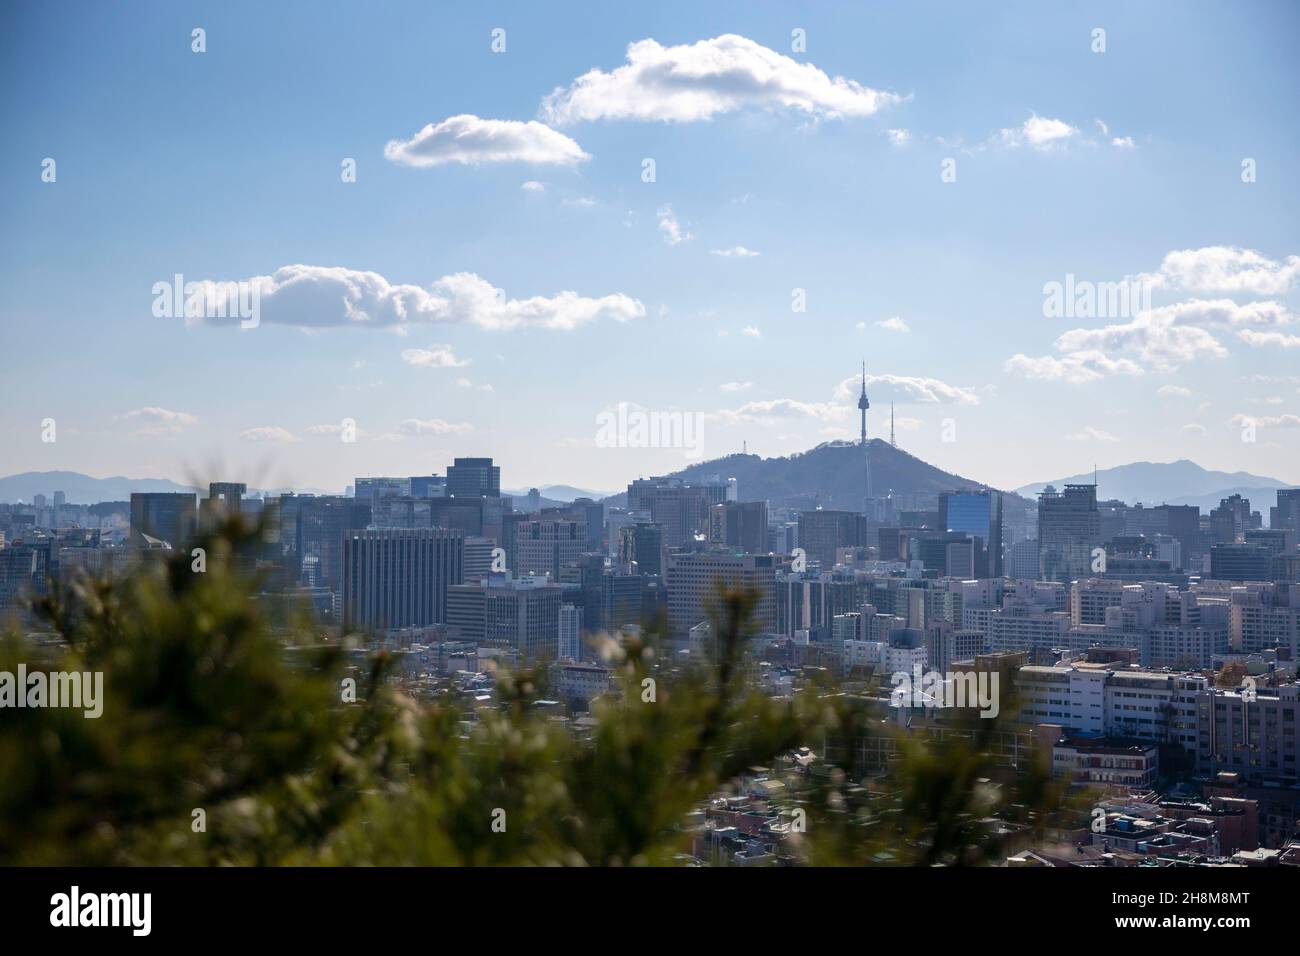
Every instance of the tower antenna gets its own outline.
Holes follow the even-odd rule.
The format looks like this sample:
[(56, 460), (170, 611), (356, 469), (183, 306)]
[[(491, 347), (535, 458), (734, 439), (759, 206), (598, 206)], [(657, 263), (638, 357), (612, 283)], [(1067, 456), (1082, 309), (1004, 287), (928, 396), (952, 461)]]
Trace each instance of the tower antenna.
[(895, 433), (894, 404), (891, 400), (890, 436), (890, 443), (892, 447), (897, 448)]
[(867, 441), (867, 411), (870, 406), (866, 390), (865, 373), (865, 360), (862, 364), (862, 376), (861, 393), (858, 402), (858, 407), (860, 411), (860, 439), (864, 457), (866, 496), (868, 503), (872, 498), (871, 473), (869, 447)]

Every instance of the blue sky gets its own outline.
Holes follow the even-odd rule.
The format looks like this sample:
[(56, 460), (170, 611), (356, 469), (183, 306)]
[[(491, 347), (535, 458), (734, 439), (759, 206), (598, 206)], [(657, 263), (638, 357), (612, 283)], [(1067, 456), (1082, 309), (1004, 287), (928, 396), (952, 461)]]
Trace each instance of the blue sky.
[[(886, 434), (892, 397), (900, 446), (941, 467), (1003, 487), (1132, 461), (1183, 459), (1300, 482), (1300, 203), (1297, 198), (1300, 7), (1283, 2), (1103, 4), (575, 4), (11, 4), (0, 15), (0, 275), (5, 293), (0, 311), (0, 473), (55, 469), (180, 479), (212, 474), (253, 483), (341, 488), (357, 475), (441, 472), (455, 455), (492, 454), (509, 488), (560, 482), (604, 490), (690, 463), (683, 448), (598, 447), (596, 417), (616, 403), (701, 417), (703, 454), (786, 454), (857, 433), (856, 408), (842, 383), (868, 362), (874, 435)], [(264, 291), (257, 328), (155, 316), (153, 285), (180, 273), (188, 280), (247, 281)], [(1043, 286), (1070, 276), (1094, 284), (1143, 275), (1154, 296), (1147, 315), (1047, 317)], [(191, 52), (193, 28), (206, 31), (206, 53)], [(343, 419), (357, 423), (358, 441), (340, 441)], [(341, 181), (344, 159), (356, 160), (356, 182)], [(57, 441), (41, 441), (45, 418), (57, 422)], [(793, 289), (804, 289), (807, 311), (791, 310)], [(492, 52), (493, 29), (505, 29), (505, 52)], [(55, 159), (56, 181), (41, 181), (44, 159)], [(1093, 29), (1105, 29), (1105, 53), (1093, 52)], [(642, 181), (643, 159), (655, 160), (655, 182)]]

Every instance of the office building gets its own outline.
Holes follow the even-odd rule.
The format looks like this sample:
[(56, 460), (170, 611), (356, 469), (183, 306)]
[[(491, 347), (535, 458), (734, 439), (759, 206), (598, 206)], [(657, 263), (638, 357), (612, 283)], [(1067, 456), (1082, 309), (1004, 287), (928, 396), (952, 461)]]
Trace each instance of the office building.
[(1076, 578), (1088, 576), (1092, 571), (1093, 549), (1101, 547), (1100, 518), (1097, 506), (1096, 485), (1068, 484), (1059, 493), (1049, 484), (1039, 496), (1038, 534), (1039, 546), (1039, 580), (1068, 583)]
[(740, 586), (754, 588), (760, 594), (753, 618), (754, 625), (759, 633), (772, 633), (776, 627), (774, 590), (777, 558), (766, 555), (741, 555), (718, 552), (669, 554), (666, 573), (669, 625), (674, 636), (685, 636), (692, 626), (709, 619), (711, 610), (715, 609), (719, 586)]
[(500, 467), (494, 466), (491, 458), (456, 458), (452, 466), (447, 469), (446, 488), (448, 495), (461, 498), (487, 497), (500, 498)]
[(973, 578), (1003, 577), (1003, 502), (1001, 493), (988, 490), (970, 492), (947, 492), (939, 496), (939, 527), (943, 532), (964, 534), (975, 540)]
[(147, 547), (143, 537), (163, 542), (174, 549), (184, 548), (195, 534), (197, 523), (196, 498), (193, 493), (132, 493), (130, 499), (130, 538), (133, 547)]
[(343, 618), (345, 627), (371, 631), (427, 626), (447, 621), (447, 588), (462, 583), (464, 558), (464, 538), (459, 532), (430, 528), (426, 529), (377, 529), (348, 531), (343, 538)]

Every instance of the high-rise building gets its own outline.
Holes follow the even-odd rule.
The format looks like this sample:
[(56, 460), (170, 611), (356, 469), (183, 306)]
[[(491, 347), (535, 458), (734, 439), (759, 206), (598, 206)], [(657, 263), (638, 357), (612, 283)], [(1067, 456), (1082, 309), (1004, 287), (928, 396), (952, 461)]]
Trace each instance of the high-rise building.
[(1274, 551), (1266, 545), (1225, 543), (1214, 545), (1211, 550), (1211, 564), (1210, 577), (1215, 580), (1228, 581), (1266, 581), (1272, 578)]
[(1010, 566), (1006, 569), (1008, 577), (1018, 580), (1037, 580), (1040, 571), (1039, 554), (1039, 545), (1036, 537), (1015, 542), (1010, 548), (1009, 561)]
[(657, 575), (662, 574), (664, 549), (662, 526), (649, 522), (636, 523), (619, 527), (619, 547), (616, 558), (620, 565), (636, 564), (638, 572), (642, 574)]
[(464, 540), (464, 564), (463, 583), (476, 583), (492, 573), (494, 553), (497, 547), (496, 543), (491, 539), (479, 536), (467, 536)]
[(524, 575), (546, 574), (557, 581), (561, 567), (577, 559), (586, 549), (586, 529), (584, 521), (558, 518), (539, 518), (520, 522), (515, 528), (513, 573)]
[(1293, 489), (1278, 489), (1277, 494), (1277, 506), (1270, 508), (1270, 528), (1277, 530), (1290, 530), (1300, 534), (1300, 488)]
[(604, 504), (587, 497), (579, 497), (572, 502), (567, 510), (573, 516), (582, 518), (586, 526), (586, 543), (585, 550), (590, 551), (602, 550), (604, 533)]
[(441, 476), (433, 475), (423, 475), (421, 476), (412, 476), (408, 479), (410, 483), (409, 494), (414, 497), (426, 498), (431, 497), (444, 497), (447, 493), (447, 479)]
[(411, 484), (412, 479), (404, 477), (357, 477), (354, 482), (354, 497), (358, 500), (370, 504), (373, 510), (381, 499), (387, 497), (406, 497), (412, 495)]
[(455, 497), (500, 497), (500, 467), (494, 466), (492, 458), (456, 458), (447, 471), (446, 484), (448, 494)]
[(301, 571), (301, 583), (309, 586), (326, 588), (338, 592), (342, 585), (342, 564), (343, 540), (346, 532), (364, 529), (371, 523), (371, 508), (369, 503), (343, 496), (318, 496), (298, 498), (296, 527), (298, 560)]
[(396, 628), (421, 627), (446, 621), (447, 587), (460, 584), (463, 578), (464, 538), (459, 532), (429, 528), (425, 529), (377, 529), (348, 531), (343, 538), (343, 618), (345, 627), (376, 631)]
[(940, 529), (949, 533), (961, 533), (975, 539), (974, 578), (1003, 577), (1002, 494), (989, 490), (971, 492), (960, 491), (944, 493), (939, 496)]
[(709, 542), (713, 545), (735, 548), (750, 553), (768, 553), (767, 538), (768, 514), (766, 501), (749, 502), (726, 502), (713, 505), (710, 510)]
[(1209, 515), (1210, 532), (1214, 543), (1235, 543), (1243, 540), (1245, 531), (1260, 527), (1262, 522), (1258, 513), (1252, 513), (1250, 501), (1239, 494), (1234, 494), (1221, 500), (1219, 506), (1212, 510)]
[(695, 625), (709, 618), (709, 611), (713, 609), (720, 585), (749, 587), (758, 591), (759, 597), (753, 623), (760, 633), (772, 633), (776, 627), (775, 604), (775, 579), (777, 558), (769, 555), (739, 555), (722, 552), (691, 552), (668, 555), (666, 575), (669, 625), (674, 635), (683, 636)]
[(1067, 484), (1059, 494), (1050, 484), (1039, 496), (1038, 537), (1039, 544), (1040, 580), (1066, 583), (1090, 573), (1093, 549), (1100, 547), (1100, 517), (1097, 507), (1096, 484)]
[(558, 632), (558, 657), (562, 660), (582, 660), (581, 640), (583, 613), (583, 608), (570, 604), (562, 604), (559, 611)]
[(243, 510), (243, 498), (247, 490), (246, 484), (237, 482), (213, 482), (209, 484), (208, 497), (200, 502), (200, 513), (205, 527), (210, 527), (226, 517), (240, 514)]
[(478, 584), (453, 585), (448, 591), (448, 624), (459, 628), (464, 640), (514, 650), (524, 662), (541, 657), (554, 659), (559, 653), (559, 609), (563, 602), (563, 587), (540, 577), (514, 578), (508, 575), (493, 575)]
[(194, 493), (132, 493), (130, 501), (131, 510), (130, 529), (131, 544), (135, 547), (146, 546), (143, 536), (168, 543), (174, 550), (185, 547), (195, 532), (197, 524), (196, 499)]
[(834, 566), (838, 549), (848, 547), (859, 547), (867, 544), (866, 518), (861, 514), (847, 511), (819, 509), (799, 512), (798, 525), (799, 546), (804, 549), (810, 561), (818, 561), (823, 569), (829, 570)]
[(628, 487), (628, 511), (649, 511), (650, 520), (663, 528), (665, 548), (677, 548), (692, 542), (697, 535), (707, 535), (709, 524), (709, 508), (713, 505), (725, 502), (728, 485), (721, 483), (687, 485), (676, 479), (652, 478), (633, 481)]

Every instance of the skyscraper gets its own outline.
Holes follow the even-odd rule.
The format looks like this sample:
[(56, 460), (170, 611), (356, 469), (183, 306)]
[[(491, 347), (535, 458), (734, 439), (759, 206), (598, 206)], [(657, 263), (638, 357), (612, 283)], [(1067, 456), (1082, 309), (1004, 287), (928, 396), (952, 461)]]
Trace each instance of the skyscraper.
[(463, 580), (464, 542), (460, 532), (436, 528), (422, 529), (382, 529), (349, 531), (343, 538), (343, 615), (345, 627), (369, 630), (425, 626), (446, 621), (448, 588)]
[(514, 571), (518, 574), (546, 574), (557, 580), (561, 566), (576, 560), (586, 549), (586, 527), (584, 521), (559, 518), (539, 518), (522, 521), (515, 527), (514, 550)]
[(939, 500), (940, 526), (943, 532), (964, 534), (978, 541), (974, 556), (974, 575), (979, 578), (1003, 577), (1002, 514), (1002, 494), (989, 490), (970, 492), (949, 492), (941, 494)]
[(663, 527), (664, 543), (667, 548), (679, 547), (692, 541), (697, 533), (708, 533), (709, 507), (726, 501), (727, 485), (709, 483), (697, 485), (686, 484), (676, 479), (652, 478), (633, 481), (628, 487), (628, 511), (646, 510), (650, 513), (651, 520)]
[(1100, 546), (1100, 515), (1097, 507), (1096, 484), (1067, 484), (1060, 494), (1049, 484), (1039, 496), (1038, 528), (1040, 580), (1068, 583), (1091, 572), (1092, 550)]
[(194, 493), (132, 493), (130, 501), (131, 510), (130, 529), (131, 542), (133, 546), (143, 546), (143, 536), (166, 542), (176, 549), (184, 547), (195, 532), (197, 523), (196, 500)]
[(492, 458), (456, 458), (447, 471), (446, 486), (448, 495), (458, 497), (500, 497), (500, 467), (494, 466)]
[(662, 574), (664, 549), (662, 527), (649, 521), (619, 527), (617, 560), (620, 565), (636, 564), (639, 574), (658, 575)]
[(674, 635), (685, 636), (691, 627), (708, 619), (717, 597), (719, 585), (742, 586), (756, 589), (760, 593), (752, 622), (760, 633), (771, 633), (776, 625), (775, 604), (776, 558), (769, 555), (738, 555), (716, 552), (670, 554), (666, 572), (669, 624)]
[(837, 550), (846, 547), (859, 547), (867, 544), (866, 535), (866, 520), (862, 514), (855, 512), (825, 509), (800, 512), (798, 519), (798, 534), (799, 546), (804, 549), (810, 561), (816, 560), (824, 570), (830, 570), (835, 564)]
[(371, 508), (369, 503), (342, 496), (319, 496), (299, 499), (296, 533), (298, 558), (302, 583), (337, 591), (341, 589), (343, 539), (346, 532), (365, 528), (371, 523)]
[(736, 548), (751, 553), (767, 553), (767, 502), (729, 502), (713, 505), (710, 511), (709, 544)]
[(580, 637), (582, 629), (583, 609), (571, 604), (562, 604), (559, 611), (558, 632), (558, 659), (581, 660), (581, 648)]

